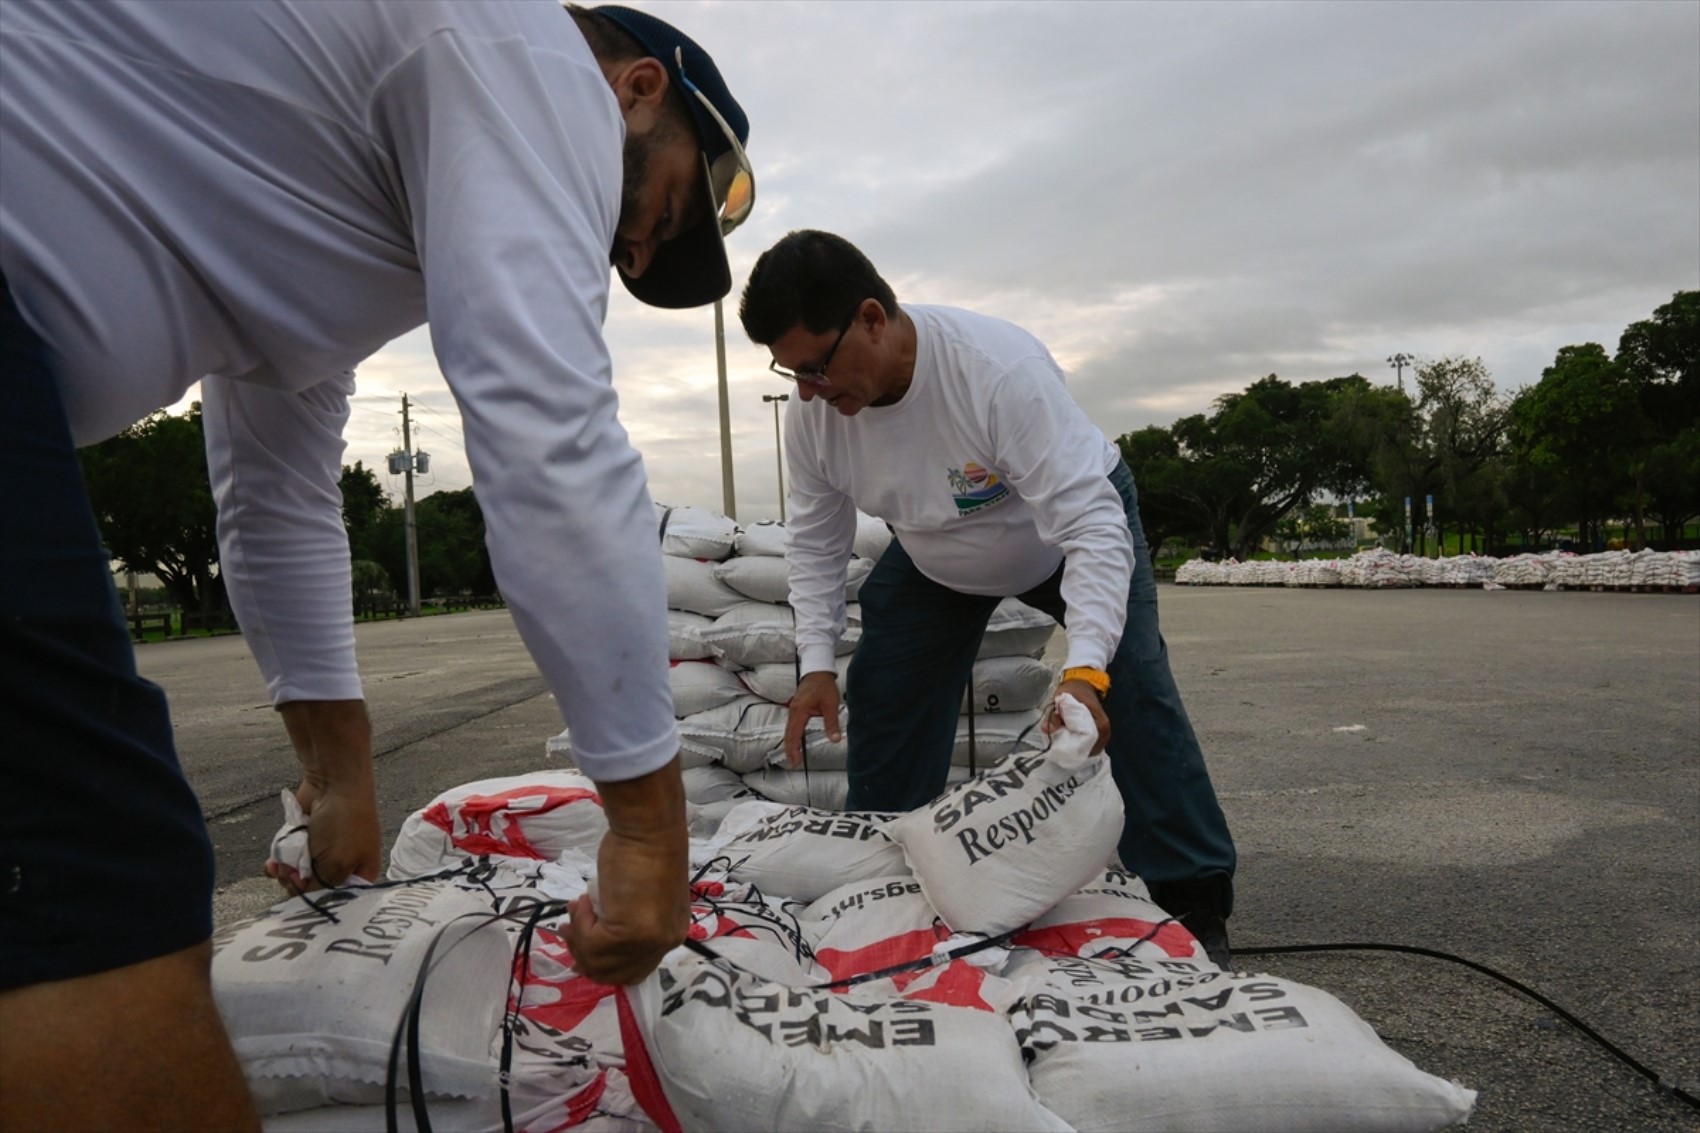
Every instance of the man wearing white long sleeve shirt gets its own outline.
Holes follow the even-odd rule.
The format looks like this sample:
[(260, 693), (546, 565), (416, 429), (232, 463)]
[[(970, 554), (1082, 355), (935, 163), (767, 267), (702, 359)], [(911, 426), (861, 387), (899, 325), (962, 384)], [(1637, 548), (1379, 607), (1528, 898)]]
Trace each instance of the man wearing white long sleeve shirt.
[(1157, 620), (1156, 593), (1130, 472), (1114, 447), (1069, 397), (1059, 368), (1039, 340), (1012, 324), (958, 309), (899, 304), (889, 286), (855, 247), (828, 232), (793, 231), (758, 260), (743, 295), (739, 314), (751, 339), (770, 348), (775, 372), (795, 383), (799, 395), (786, 412), (790, 580), (802, 677), (791, 707), (786, 749), (795, 764), (808, 720), (822, 716), (830, 738), (839, 739), (834, 648), (845, 626), (844, 588), (858, 509), (888, 521), (896, 537), (860, 589), (862, 636), (848, 671), (850, 809), (910, 810), (944, 789), (961, 702), (982, 635), (999, 600), (1014, 596), (1066, 623), (1069, 649), (1060, 687), (1091, 710), (1125, 805), (1120, 861), (1145, 879), (1158, 903), (1192, 929), (1219, 964), (1229, 961), (1225, 923), (1232, 905), (1233, 844), (1172, 675)]
[[(572, 950), (585, 973), (614, 983), (641, 979), (686, 930), (685, 831), (666, 667), (663, 579), (642, 463), (619, 424), (603, 330), (611, 262), (639, 300), (670, 308), (707, 304), (730, 289), (722, 238), (753, 202), (744, 116), (706, 52), (664, 21), (621, 7), (565, 12), (554, 2), (341, 4), (277, 0), (95, 4), (10, 0), (0, 8), (0, 317), (8, 405), (0, 447), (10, 491), (0, 575), (0, 699), (6, 734), (0, 850), (0, 1127), (243, 1127), (253, 1120), (206, 982), (212, 856), (198, 808), (180, 775), (160, 691), (138, 677), (71, 447), (108, 436), (202, 381), (209, 464), (220, 509), (221, 566), (235, 609), (302, 764), (313, 877), (271, 867), (292, 890), (376, 875), (380, 865), (370, 734), (354, 659), (348, 555), (337, 488), (354, 363), (429, 318), (439, 363), (460, 406), (495, 572), (522, 634), (574, 732), (577, 761), (598, 783), (611, 828), (600, 854), (600, 910), (574, 908)], [(98, 1064), (99, 1090), (77, 1089)]]

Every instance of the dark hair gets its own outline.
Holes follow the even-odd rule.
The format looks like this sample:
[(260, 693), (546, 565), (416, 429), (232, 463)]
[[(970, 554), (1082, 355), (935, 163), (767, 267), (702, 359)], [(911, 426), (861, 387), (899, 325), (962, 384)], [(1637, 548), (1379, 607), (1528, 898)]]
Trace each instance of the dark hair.
[[(575, 3), (567, 3), (566, 9), (599, 62), (618, 64), (653, 56), (636, 38), (609, 18)], [(665, 101), (665, 129), (683, 129), (695, 137), (695, 129), (690, 111), (676, 83), (671, 83)]]
[(748, 337), (757, 344), (770, 345), (798, 325), (815, 334), (837, 330), (866, 298), (878, 300), (890, 316), (897, 312), (897, 300), (891, 288), (861, 251), (842, 237), (816, 230), (793, 230), (759, 257), (741, 296), (739, 316)]
[(647, 57), (649, 53), (635, 38), (608, 18), (575, 3), (570, 3), (565, 6), (598, 60), (616, 63)]

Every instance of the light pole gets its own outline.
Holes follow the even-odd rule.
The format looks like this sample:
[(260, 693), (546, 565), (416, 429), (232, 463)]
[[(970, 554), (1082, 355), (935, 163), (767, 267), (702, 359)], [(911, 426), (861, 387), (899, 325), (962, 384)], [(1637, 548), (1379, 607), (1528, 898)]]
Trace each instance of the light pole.
[(1409, 365), (1414, 367), (1415, 361), (1414, 357), (1401, 352), (1387, 358), (1387, 363), (1396, 369), (1399, 392), (1404, 393), (1402, 373), (1404, 367)]
[(718, 398), (723, 489), (723, 506), (726, 517), (736, 520), (736, 512), (730, 432), (729, 392), (728, 388), (723, 310), (721, 301), (717, 299), (714, 303)]
[(785, 495), (779, 412), (779, 403), (789, 401), (789, 394), (770, 395), (764, 394), (762, 398), (765, 403), (772, 403), (774, 415), (776, 446), (776, 465), (778, 476), (780, 519), (783, 524), (786, 518)]

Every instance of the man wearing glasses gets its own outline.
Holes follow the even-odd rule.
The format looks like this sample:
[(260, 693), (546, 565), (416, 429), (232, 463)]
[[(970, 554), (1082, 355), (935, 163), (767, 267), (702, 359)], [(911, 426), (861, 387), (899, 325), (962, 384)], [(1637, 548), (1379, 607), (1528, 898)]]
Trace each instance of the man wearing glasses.
[(1216, 963), (1227, 966), (1235, 849), (1172, 675), (1158, 625), (1156, 592), (1131, 474), (1113, 446), (1068, 396), (1062, 372), (1040, 341), (1010, 323), (956, 309), (899, 303), (863, 253), (841, 238), (818, 230), (790, 233), (758, 260), (741, 299), (740, 317), (750, 339), (771, 349), (773, 370), (798, 386), (786, 416), (790, 579), (802, 678), (790, 707), (786, 753), (797, 764), (807, 721), (820, 715), (832, 739), (839, 739), (834, 648), (845, 624), (844, 586), (859, 509), (889, 522), (896, 536), (861, 589), (862, 636), (848, 672), (850, 810), (909, 810), (944, 790), (961, 705), (982, 634), (998, 601), (1012, 595), (1065, 623), (1070, 651), (1059, 687), (1091, 710), (1125, 804), (1120, 861), (1146, 880), (1155, 900), (1194, 932)]
[(256, 1128), (247, 1092), (209, 994), (212, 855), (199, 807), (180, 772), (161, 690), (140, 679), (72, 447), (110, 436), (201, 382), (209, 463), (219, 509), (222, 578), (302, 765), (311, 873), (267, 867), (291, 891), (376, 876), (381, 867), (371, 734), (355, 664), (349, 558), (337, 487), (355, 363), (429, 318), (437, 359), (458, 402), (496, 574), (520, 631), (573, 731), (577, 762), (597, 781), (611, 828), (600, 850), (600, 909), (574, 909), (571, 948), (583, 972), (608, 983), (640, 980), (687, 930), (687, 836), (666, 662), (664, 579), (642, 464), (618, 422), (603, 328), (611, 264), (639, 300), (666, 308), (709, 304), (731, 287), (723, 240), (754, 202), (745, 117), (708, 54), (671, 25), (624, 7), (570, 10), (553, 3), (324, 3), (303, 0), (119, 3), (9, 0), (0, 7), (0, 339), (7, 407), (0, 419), (0, 477), (7, 485), (0, 577), (0, 1128)]

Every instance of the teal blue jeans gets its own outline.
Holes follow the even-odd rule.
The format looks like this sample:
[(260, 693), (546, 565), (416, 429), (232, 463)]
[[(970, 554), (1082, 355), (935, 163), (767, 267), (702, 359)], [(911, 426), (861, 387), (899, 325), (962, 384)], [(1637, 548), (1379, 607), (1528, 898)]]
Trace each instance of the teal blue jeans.
[[(958, 593), (925, 577), (895, 539), (860, 589), (863, 634), (847, 674), (849, 806), (853, 810), (909, 810), (927, 803), (945, 788), (961, 706), (979, 644), (999, 598)], [(1235, 848), (1172, 672), (1159, 626), (1157, 588), (1139, 516), (1133, 476), (1123, 463), (1108, 475), (1122, 499), (1136, 554), (1122, 638), (1107, 668), (1112, 686), (1103, 703), (1112, 728), (1107, 753), (1124, 803), (1125, 823), (1118, 849), (1123, 865), (1146, 880), (1161, 903), (1164, 891), (1179, 894), (1209, 893), (1209, 898), (1177, 897), (1182, 904), (1213, 904), (1223, 916), (1230, 912)], [(1041, 585), (1015, 597), (1066, 624), (1060, 569)]]

